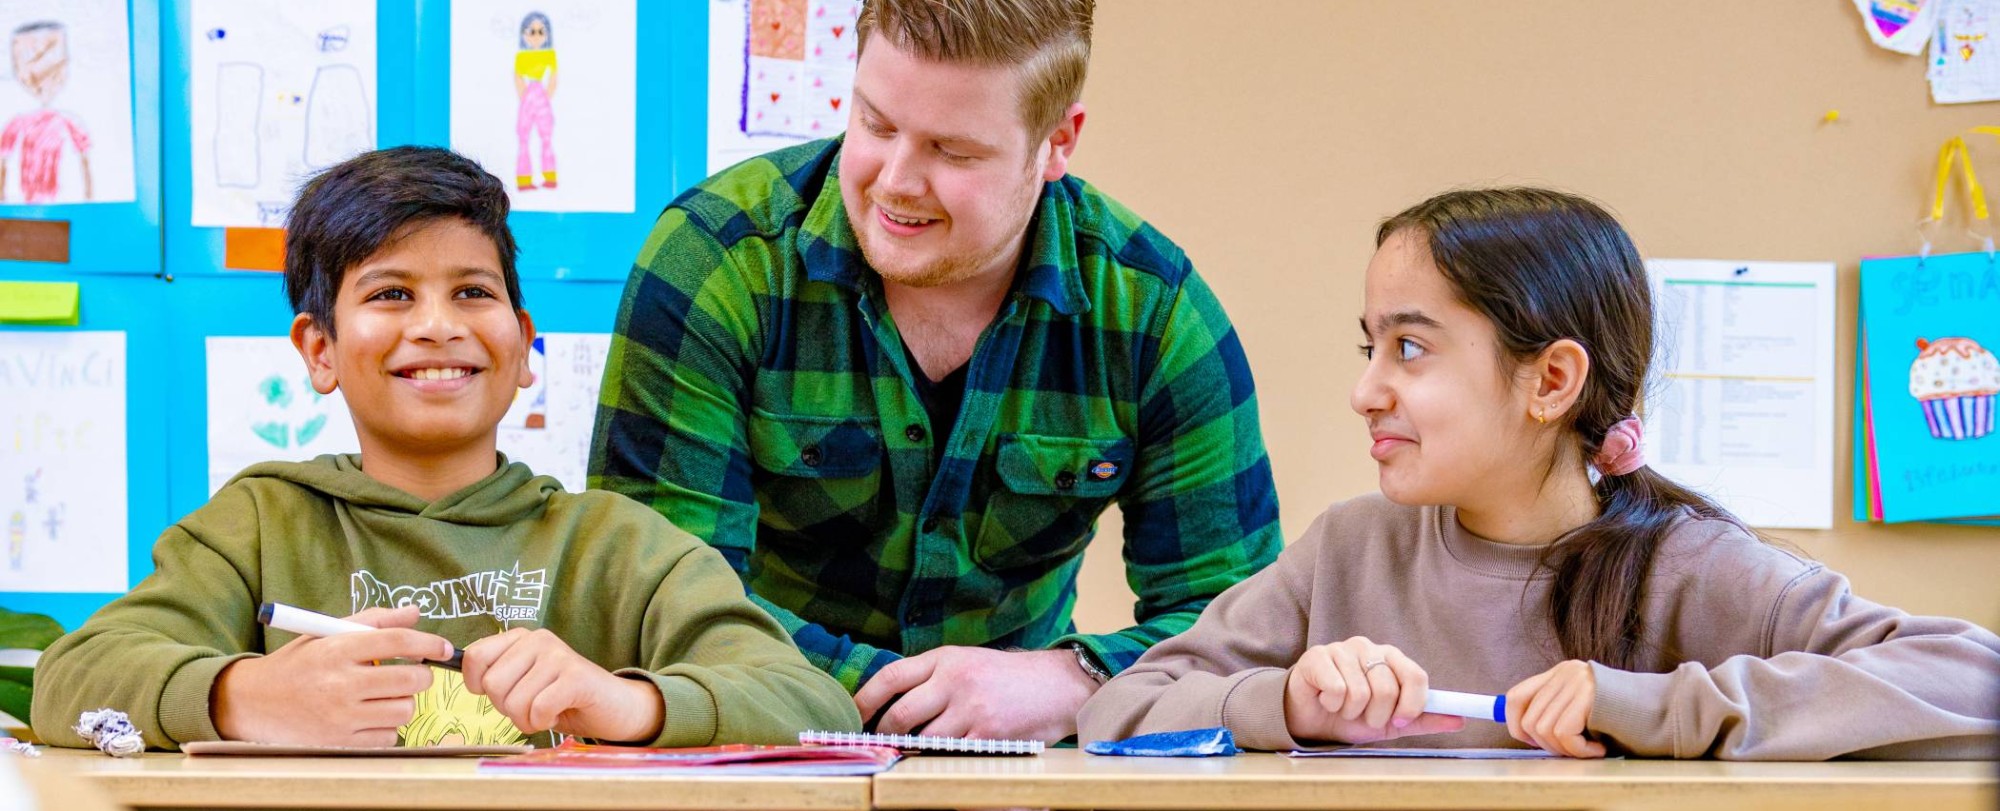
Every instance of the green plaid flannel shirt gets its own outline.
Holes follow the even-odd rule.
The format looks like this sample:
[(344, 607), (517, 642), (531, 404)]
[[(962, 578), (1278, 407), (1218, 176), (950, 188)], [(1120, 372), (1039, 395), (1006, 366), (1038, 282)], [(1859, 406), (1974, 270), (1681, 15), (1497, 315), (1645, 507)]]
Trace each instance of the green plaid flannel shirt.
[[(623, 295), (605, 373), (590, 462), (590, 485), (632, 496), (723, 551), (756, 599), (788, 629), (810, 660), (853, 690), (894, 659), (945, 645), (1040, 648), (1080, 641), (1111, 672), (1121, 671), (1153, 644), (1188, 628), (1211, 598), (1274, 560), (1281, 547), (1277, 502), (1246, 357), (1227, 315), (1178, 248), (1128, 210), (1073, 176), (1044, 186), (1013, 289), (969, 360), (962, 411), (949, 437), (933, 433), (876, 274), (864, 264), (845, 213), (837, 179), (838, 138), (773, 152), (715, 175), (669, 204), (642, 248)], [(1138, 596), (1137, 624), (1109, 635), (1077, 635), (1072, 619), (1078, 568), (1099, 514), (1116, 500), (1124, 513), (1126, 577)]]

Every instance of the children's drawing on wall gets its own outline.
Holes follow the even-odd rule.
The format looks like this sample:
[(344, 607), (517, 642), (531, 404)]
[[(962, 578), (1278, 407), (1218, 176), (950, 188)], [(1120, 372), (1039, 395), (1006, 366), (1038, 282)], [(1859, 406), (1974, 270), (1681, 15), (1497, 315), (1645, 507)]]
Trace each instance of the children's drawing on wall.
[(2000, 11), (2000, 0), (1939, 0), (1941, 4), (1936, 32), (1931, 41), (1931, 62), (1928, 73), (1934, 101), (1941, 103), (1962, 103), (2000, 100), (2000, 39), (1996, 39), (1993, 23)]
[(1945, 0), (1854, 0), (1868, 34), (1878, 46), (1901, 53), (1914, 55), (1923, 52), (1936, 26), (1938, 11)]
[(297, 185), (312, 173), (375, 146), (376, 107), (376, 8), (373, 0), (321, 0), (311, 3), (270, 3), (257, 0), (193, 0), (189, 14), (190, 141), (193, 193), (191, 224), (206, 227), (276, 227), (282, 225)]
[(523, 191), (536, 188), (530, 145), (531, 138), (540, 140), (540, 165), (546, 188), (555, 188), (557, 184), (556, 158), (551, 138), (554, 126), (553, 112), (550, 101), (557, 88), (557, 66), (550, 21), (541, 11), (529, 12), (522, 22), (520, 32), (520, 51), (514, 59), (514, 81), (518, 103), (516, 115), (516, 133), (518, 143), (515, 174), (518, 188)]
[(847, 129), (848, 91), (854, 87), (854, 64), (860, 50), (853, 26), (861, 13), (861, 0), (709, 0), (708, 170), (714, 172), (750, 157), (799, 142), (836, 135)]
[(209, 489), (211, 494), (244, 468), (260, 461), (309, 459), (321, 454), (358, 452), (359, 445), (341, 392), (322, 395), (311, 387), (302, 359), (286, 337), (210, 337), (206, 339), (208, 425), (207, 430)]
[(1920, 354), (1910, 367), (1909, 394), (1918, 401), (1932, 439), (1955, 441), (1982, 438), (1992, 433), (1995, 426), (1995, 400), (2000, 391), (2000, 364), (1993, 353), (1969, 338), (1948, 337), (1934, 340), (1919, 338), (1916, 342)]
[(859, 12), (859, 0), (752, 0), (746, 35), (748, 58), (739, 128), (748, 135), (778, 135), (812, 140), (844, 131), (847, 111), (843, 109), (851, 87), (858, 49), (854, 28)]
[(119, 332), (35, 332), (0, 332), (0, 513), (6, 524), (5, 561), (0, 566), (0, 591), (67, 592), (116, 592), (127, 588), (127, 525), (125, 333)]
[(512, 180), (514, 209), (528, 211), (623, 213), (633, 211), (637, 88), (636, 0), (453, 0), (451, 11), (451, 146), (477, 160), (492, 174)]
[(0, 83), (0, 204), (46, 204), (128, 202), (135, 199), (132, 145), (133, 130), (129, 32), (125, 0), (11, 0), (0, 6), (0, 35), (7, 37), (7, 79)]
[(537, 378), (533, 386), (522, 390), (499, 428), (499, 449), (511, 459), (526, 462), (536, 473), (553, 476), (574, 492), (585, 488), (590, 440), (594, 426), (605, 357), (611, 340), (607, 334), (545, 333), (537, 337), (529, 360)]

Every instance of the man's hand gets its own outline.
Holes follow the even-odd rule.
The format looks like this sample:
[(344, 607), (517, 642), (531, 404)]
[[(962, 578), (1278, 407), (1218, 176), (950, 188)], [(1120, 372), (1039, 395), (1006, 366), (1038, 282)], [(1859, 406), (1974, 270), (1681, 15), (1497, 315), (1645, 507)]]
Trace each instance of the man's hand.
[(446, 659), (452, 655), (452, 643), (441, 637), (412, 629), (420, 614), (415, 606), (396, 609), (371, 608), (346, 619), (380, 629), (328, 637), (303, 636), (262, 657), (243, 659), (230, 664), (220, 672), (211, 693), (211, 718), (223, 739), (277, 743), (363, 747), (396, 745), (398, 728), (410, 721), (414, 712), (414, 695), (432, 684), (431, 668), (421, 664), (376, 666), (374, 661), (390, 659)]
[(1055, 742), (1076, 734), (1076, 714), (1099, 685), (1080, 669), (1074, 650), (1002, 651), (976, 647), (948, 646), (899, 660), (884, 667), (858, 691), (854, 698), (862, 719), (872, 719), (884, 704), (894, 701), (874, 731), (886, 733), (918, 733), (935, 736), (1026, 739)]
[(1607, 754), (1605, 746), (1586, 737), (1589, 718), (1594, 707), (1595, 687), (1594, 670), (1589, 662), (1569, 659), (1542, 673), (1528, 678), (1509, 690), (1506, 697), (1508, 732), (1517, 740), (1553, 753), (1575, 758), (1603, 758)]
[(1393, 646), (1376, 644), (1365, 637), (1356, 636), (1343, 641), (1309, 648), (1288, 672), (1285, 699), (1287, 729), (1295, 740), (1364, 743), (1415, 735), (1462, 730), (1464, 719), (1422, 712), (1429, 684), (1427, 672)]
[(664, 718), (664, 702), (657, 686), (650, 681), (616, 676), (578, 653), (550, 631), (518, 628), (480, 640), (465, 649), (464, 674), (468, 692), (489, 697), (496, 708), (526, 734), (552, 729), (564, 734), (612, 741), (649, 743), (657, 738)]

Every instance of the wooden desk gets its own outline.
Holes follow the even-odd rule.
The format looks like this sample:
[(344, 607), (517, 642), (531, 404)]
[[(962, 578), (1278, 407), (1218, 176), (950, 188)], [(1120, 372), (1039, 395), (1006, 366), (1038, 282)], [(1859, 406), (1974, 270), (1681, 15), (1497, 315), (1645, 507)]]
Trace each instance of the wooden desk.
[(1052, 750), (1037, 758), (913, 757), (874, 779), (874, 804), (883, 809), (1020, 806), (1077, 809), (1468, 809), (1657, 809), (1792, 809), (1816, 811), (1851, 808), (1906, 808), (1921, 811), (1994, 810), (1997, 765), (1984, 762), (1729, 763), (1706, 761), (1494, 761), (1289, 759), (1267, 753), (1217, 759), (1094, 758), (1077, 750)]
[(840, 809), (862, 811), (869, 808), (870, 784), (866, 777), (647, 777), (610, 774), (588, 777), (477, 774), (471, 758), (264, 758), (150, 753), (134, 759), (115, 759), (90, 750), (46, 749), (38, 762), (75, 775), (118, 803), (136, 808), (328, 808), (351, 809), (401, 808), (547, 811), (551, 809)]

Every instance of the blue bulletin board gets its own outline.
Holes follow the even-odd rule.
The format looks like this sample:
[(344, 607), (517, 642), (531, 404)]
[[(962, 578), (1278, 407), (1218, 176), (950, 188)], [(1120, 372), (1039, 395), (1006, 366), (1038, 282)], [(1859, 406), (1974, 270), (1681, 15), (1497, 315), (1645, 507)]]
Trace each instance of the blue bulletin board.
[(127, 5), (132, 64), (134, 202), (49, 205), (0, 205), (0, 217), (67, 221), (70, 227), (68, 264), (0, 260), (0, 279), (22, 279), (14, 271), (29, 273), (43, 269), (65, 273), (153, 275), (161, 269), (161, 154), (160, 55), (161, 43), (159, 0), (131, 0)]
[[(76, 329), (128, 332), (128, 581), (135, 583), (151, 572), (150, 547), (167, 525), (206, 502), (209, 491), (207, 341), (214, 336), (286, 336), (292, 318), (279, 273), (227, 269), (225, 229), (192, 226), (190, 41), (193, 0), (132, 0), (138, 203), (3, 209), (0, 216), (67, 216), (72, 222), (74, 245), (70, 266), (0, 262), (0, 280), (81, 281), (82, 318)], [(524, 301), (541, 332), (610, 332), (630, 265), (658, 214), (673, 197), (705, 175), (704, 110), (707, 35), (706, 0), (641, 0), (638, 6), (634, 210), (619, 214), (516, 212), (510, 221), (520, 246)], [(378, 0), (376, 147), (421, 143), (444, 145), (449, 141), (450, 0)], [(0, 592), (0, 606), (50, 614), (72, 629), (116, 593)], [(584, 139), (589, 130), (576, 126), (567, 135)]]
[[(81, 287), (80, 320), (76, 327), (0, 327), (10, 331), (125, 331), (126, 441), (126, 564), (128, 581), (134, 582), (151, 572), (150, 548), (153, 540), (171, 519), (164, 476), (170, 444), (168, 414), (160, 405), (164, 394), (176, 390), (179, 377), (165, 345), (170, 321), (163, 317), (161, 294), (168, 286), (148, 275), (108, 275), (87, 280)], [(66, 628), (73, 628), (117, 593), (60, 593), (36, 592), (0, 592), (0, 606), (52, 615)], [(24, 271), (9, 269), (0, 273), (8, 281), (72, 281), (77, 277), (60, 271)], [(33, 425), (2, 425), (9, 448), (35, 444)]]

